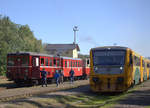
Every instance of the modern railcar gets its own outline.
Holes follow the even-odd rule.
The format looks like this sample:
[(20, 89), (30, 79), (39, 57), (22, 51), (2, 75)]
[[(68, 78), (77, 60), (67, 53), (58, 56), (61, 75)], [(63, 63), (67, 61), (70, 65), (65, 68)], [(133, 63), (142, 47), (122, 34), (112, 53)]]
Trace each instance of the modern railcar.
[(107, 46), (103, 47), (93, 48), (90, 50), (90, 63), (91, 67), (90, 76), (90, 86), (92, 91), (97, 92), (122, 92), (127, 90), (131, 87), (144, 81), (148, 79), (149, 79), (149, 66), (150, 60), (147, 59), (141, 56), (129, 48), (125, 47), (117, 46)]

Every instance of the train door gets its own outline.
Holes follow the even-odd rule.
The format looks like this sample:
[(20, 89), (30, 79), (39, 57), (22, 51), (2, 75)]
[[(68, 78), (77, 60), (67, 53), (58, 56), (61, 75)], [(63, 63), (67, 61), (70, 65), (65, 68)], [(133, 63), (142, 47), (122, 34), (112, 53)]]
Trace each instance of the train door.
[(40, 78), (40, 70), (39, 61), (40, 61), (38, 56), (32, 56), (32, 76), (33, 80), (35, 77), (35, 79)]

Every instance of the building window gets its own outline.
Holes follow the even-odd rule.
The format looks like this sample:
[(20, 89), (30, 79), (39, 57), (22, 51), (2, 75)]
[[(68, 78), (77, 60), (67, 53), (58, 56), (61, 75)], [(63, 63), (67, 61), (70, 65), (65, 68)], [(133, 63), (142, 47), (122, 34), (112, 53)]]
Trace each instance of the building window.
[(69, 51), (66, 51), (66, 54), (69, 54)]

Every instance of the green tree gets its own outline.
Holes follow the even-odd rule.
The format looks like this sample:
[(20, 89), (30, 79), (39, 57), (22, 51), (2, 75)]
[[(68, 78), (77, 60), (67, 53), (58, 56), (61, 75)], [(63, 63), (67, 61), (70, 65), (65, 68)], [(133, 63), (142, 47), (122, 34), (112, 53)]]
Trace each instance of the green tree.
[(6, 70), (6, 66), (7, 56), (8, 53), (20, 51), (31, 52), (44, 52), (44, 47), (43, 49), (42, 41), (36, 39), (33, 33), (30, 29), (28, 25), (21, 25), (13, 23), (9, 18), (9, 17), (4, 16), (3, 18), (1, 14), (0, 16), (0, 75), (5, 74)]

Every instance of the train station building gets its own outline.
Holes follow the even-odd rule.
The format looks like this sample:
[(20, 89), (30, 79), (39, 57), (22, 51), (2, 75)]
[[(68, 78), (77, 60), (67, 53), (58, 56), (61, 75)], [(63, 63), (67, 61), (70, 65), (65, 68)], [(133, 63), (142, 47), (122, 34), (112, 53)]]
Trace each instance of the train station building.
[(80, 50), (79, 46), (77, 45), (79, 44), (73, 44), (75, 43), (71, 44), (46, 44), (46, 47), (45, 48), (48, 54), (55, 55), (57, 55), (69, 57), (78, 58), (78, 53)]

